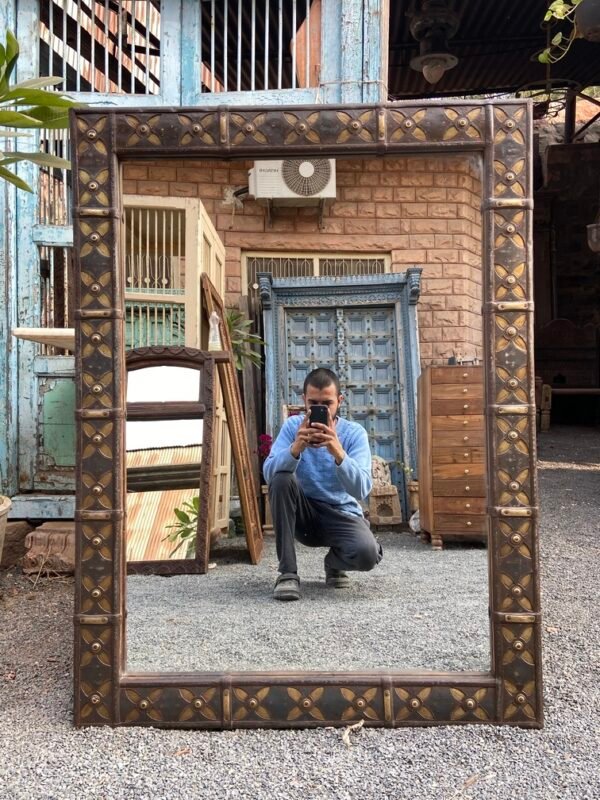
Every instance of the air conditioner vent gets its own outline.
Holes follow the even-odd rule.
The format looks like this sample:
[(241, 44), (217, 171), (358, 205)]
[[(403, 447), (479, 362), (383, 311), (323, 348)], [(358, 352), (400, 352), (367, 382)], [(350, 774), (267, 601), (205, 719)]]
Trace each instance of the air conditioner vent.
[(282, 174), (285, 185), (297, 195), (308, 197), (313, 196), (323, 191), (331, 179), (331, 162), (327, 159), (315, 159), (313, 160), (283, 160), (282, 165)]

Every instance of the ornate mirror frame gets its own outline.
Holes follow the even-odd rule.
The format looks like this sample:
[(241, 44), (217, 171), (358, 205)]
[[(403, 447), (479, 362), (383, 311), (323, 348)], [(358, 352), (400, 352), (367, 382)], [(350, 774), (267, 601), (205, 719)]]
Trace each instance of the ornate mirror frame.
[[(76, 321), (78, 459), (77, 476), (77, 582), (75, 613), (75, 721), (77, 725), (130, 724), (207, 728), (302, 727), (343, 725), (363, 719), (367, 725), (384, 726), (495, 722), (534, 727), (542, 726), (541, 647), (536, 525), (535, 418), (533, 352), (531, 114), (525, 102), (401, 102), (376, 106), (121, 110), (80, 109), (72, 113), (75, 193), (74, 206), (75, 246), (79, 276)], [(491, 672), (354, 672), (126, 673), (125, 660), (124, 458), (125, 394), (124, 300), (119, 249), (120, 207), (120, 160), (183, 156), (199, 158), (334, 157), (480, 152), (483, 158), (483, 302), (488, 480), (490, 611), (492, 666)]]

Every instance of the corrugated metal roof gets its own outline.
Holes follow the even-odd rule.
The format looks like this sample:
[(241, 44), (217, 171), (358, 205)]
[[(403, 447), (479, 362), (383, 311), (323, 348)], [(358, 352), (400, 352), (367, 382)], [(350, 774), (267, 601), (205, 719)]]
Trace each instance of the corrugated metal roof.
[[(148, 492), (131, 492), (126, 494), (127, 510), (127, 561), (167, 560), (176, 545), (163, 539), (170, 531), (167, 526), (178, 522), (173, 509), (181, 508), (183, 504), (199, 494), (199, 489), (188, 489)], [(127, 452), (127, 468), (194, 463), (201, 462), (201, 446), (191, 446), (190, 447), (156, 448)], [(171, 557), (180, 558), (185, 557), (185, 546)]]
[[(420, 7), (419, 0), (390, 3), (389, 88), (390, 97), (431, 96), (473, 94), (484, 94), (496, 91), (513, 92), (531, 82), (544, 81), (546, 77), (546, 67), (537, 61), (534, 55), (546, 46), (546, 34), (541, 25), (549, 1), (543, 0), (448, 0), (447, 6), (460, 16), (459, 29), (449, 41), (449, 51), (460, 59), (458, 65), (445, 73), (441, 80), (433, 86), (427, 83), (421, 73), (410, 68), (409, 61), (418, 54), (419, 46), (410, 33), (410, 14)], [(550, 77), (562, 81), (574, 81), (584, 86), (600, 85), (600, 45), (577, 39), (565, 58), (550, 67)]]

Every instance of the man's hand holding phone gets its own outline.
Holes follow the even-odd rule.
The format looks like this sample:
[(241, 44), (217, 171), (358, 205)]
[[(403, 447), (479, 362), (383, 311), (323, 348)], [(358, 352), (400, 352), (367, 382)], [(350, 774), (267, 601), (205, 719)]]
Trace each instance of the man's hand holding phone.
[(310, 408), (310, 416), (309, 421), (311, 432), (309, 440), (310, 447), (326, 447), (328, 451), (334, 458), (337, 464), (340, 464), (344, 457), (345, 453), (337, 435), (335, 422), (332, 417), (329, 408), (324, 405), (315, 405)]

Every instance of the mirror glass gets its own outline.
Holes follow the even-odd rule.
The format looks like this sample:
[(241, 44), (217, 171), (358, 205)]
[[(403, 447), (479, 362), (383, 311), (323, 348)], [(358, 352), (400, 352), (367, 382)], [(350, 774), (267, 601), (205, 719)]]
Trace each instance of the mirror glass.
[[(199, 405), (201, 372), (190, 368), (160, 366), (133, 370), (128, 373), (127, 386), (128, 419), (126, 424), (127, 514), (127, 562), (142, 562), (194, 558), (194, 535), (191, 524), (198, 501), (202, 455), (203, 422)], [(193, 405), (197, 407), (195, 415), (184, 419), (180, 416)]]
[[(296, 544), (301, 592), (300, 602), (277, 602), (271, 596), (278, 569), (274, 532), (267, 524), (263, 558), (257, 566), (249, 564), (234, 480), (228, 527), (215, 531), (208, 572), (202, 575), (130, 575), (127, 579), (127, 669), (131, 671), (342, 670), (489, 670), (490, 661), (483, 376), (481, 158), (471, 155), (336, 160), (337, 200), (325, 208), (321, 227), (318, 208), (273, 208), (269, 225), (266, 210), (250, 199), (244, 201), (244, 215), (228, 216), (227, 241), (236, 241), (227, 262), (228, 276), (235, 274), (261, 320), (256, 272), (269, 272), (282, 279), (291, 275), (362, 276), (366, 290), (377, 272), (404, 272), (415, 265), (422, 268), (421, 292), (416, 308), (419, 354), (405, 347), (406, 318), (398, 303), (373, 300), (339, 309), (332, 294), (281, 308), (277, 323), (279, 364), (276, 383), (266, 374), (265, 394), (253, 397), (253, 403), (302, 406), (302, 378), (316, 365), (344, 371), (342, 416), (365, 427), (373, 455), (383, 459), (385, 468), (373, 467), (382, 491), (364, 502), (373, 531), (383, 546), (383, 560), (369, 572), (349, 572), (350, 587), (336, 590), (325, 585), (323, 560), (327, 550)], [(406, 414), (406, 364), (413, 356), (427, 378), (419, 393), (418, 431), (410, 431)], [(219, 171), (219, 181), (240, 164), (208, 162), (197, 192), (209, 211), (215, 207), (210, 170)], [(245, 233), (242, 223), (249, 213), (263, 221), (260, 236)], [(157, 399), (160, 380), (140, 391), (144, 402)], [(400, 506), (402, 523), (386, 524), (383, 518)], [(155, 447), (198, 447), (182, 438)], [(146, 523), (150, 532), (161, 514), (150, 510)], [(163, 494), (160, 501), (174, 509), (180, 501)], [(135, 427), (127, 425), (128, 459), (135, 451), (129, 442)], [(212, 215), (217, 237), (226, 238), (216, 215)], [(419, 479), (420, 504), (412, 481)], [(411, 433), (418, 452), (410, 450)], [(282, 235), (290, 243), (284, 253)]]

